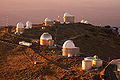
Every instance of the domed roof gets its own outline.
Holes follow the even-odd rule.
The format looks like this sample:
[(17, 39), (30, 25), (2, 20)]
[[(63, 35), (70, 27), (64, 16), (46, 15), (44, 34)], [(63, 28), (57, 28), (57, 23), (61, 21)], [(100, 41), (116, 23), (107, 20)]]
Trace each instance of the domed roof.
[(40, 38), (41, 39), (52, 39), (52, 36), (48, 33), (43, 33)]
[(87, 19), (86, 21), (84, 21), (85, 24), (89, 24), (88, 23)]
[(63, 48), (76, 48), (73, 42), (74, 41), (68, 40), (65, 42), (64, 41)]
[(24, 28), (24, 24), (22, 22), (18, 22), (20, 23), (17, 23), (17, 28)]
[(79, 21), (82, 23), (84, 23), (84, 20)]
[(64, 13), (64, 16), (72, 16), (68, 13)]
[(32, 22), (28, 21), (27, 20), (26, 24), (32, 24)]
[(51, 19), (47, 18), (46, 17), (45, 21), (53, 21)]

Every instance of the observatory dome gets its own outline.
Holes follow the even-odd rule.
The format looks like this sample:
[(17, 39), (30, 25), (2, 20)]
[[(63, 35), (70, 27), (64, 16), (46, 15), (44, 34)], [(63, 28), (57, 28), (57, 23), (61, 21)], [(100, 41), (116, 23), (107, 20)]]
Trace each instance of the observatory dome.
[(88, 23), (87, 19), (86, 21), (84, 21), (85, 24), (89, 24)]
[(22, 22), (18, 22), (20, 23), (17, 23), (17, 28), (24, 28), (24, 24)]
[(64, 41), (63, 48), (76, 48), (74, 43), (72, 42), (74, 41), (68, 40), (65, 42)]
[(84, 23), (84, 20), (79, 21), (82, 23)]
[(64, 13), (64, 16), (72, 16), (68, 13)]
[(52, 36), (48, 33), (43, 33), (40, 38), (41, 39), (52, 39)]
[(46, 17), (45, 21), (53, 21), (51, 19), (47, 18)]
[(32, 22), (28, 21), (27, 20), (26, 25), (30, 26), (28, 25), (32, 25)]
[(32, 28), (32, 22), (28, 21), (26, 23), (26, 28)]

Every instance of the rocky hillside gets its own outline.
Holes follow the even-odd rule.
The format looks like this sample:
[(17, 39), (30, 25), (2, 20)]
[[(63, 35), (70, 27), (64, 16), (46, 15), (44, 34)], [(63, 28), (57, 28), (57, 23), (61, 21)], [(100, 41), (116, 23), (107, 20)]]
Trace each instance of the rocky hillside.
[(53, 36), (54, 40), (56, 36), (56, 41), (54, 41), (58, 44), (62, 45), (65, 42), (63, 41), (70, 39), (74, 41), (72, 42), (74, 42), (76, 46), (80, 47), (81, 53), (88, 54), (86, 55), (92, 56), (96, 54), (96, 55), (100, 56), (100, 58), (107, 60), (110, 56), (111, 60), (113, 58), (119, 58), (120, 54), (120, 50), (119, 52), (120, 46), (120, 37), (116, 31), (111, 29), (111, 28), (95, 26), (91, 25), (77, 23), (75, 24), (71, 24), (65, 25), (67, 24), (59, 25), (58, 24), (52, 27), (46, 27), (45, 31), (44, 29), (43, 31), (40, 27), (38, 28), (34, 28), (31, 30), (26, 30), (24, 34), (25, 37), (35, 38), (39, 39), (39, 37), (40, 37), (42, 33), (47, 32), (48, 32)]
[(91, 25), (76, 23), (74, 24), (57, 24), (53, 26), (49, 27), (47, 27), (43, 31), (42, 26), (36, 27), (31, 28), (33, 29), (25, 30), (25, 31), (23, 35), (13, 35), (12, 33), (16, 32), (15, 31), (15, 27), (11, 27), (1, 28), (0, 31), (0, 67), (1, 65), (0, 72), (0, 79), (4, 80), (13, 79), (25, 79), (34, 80), (32, 79), (41, 80), (70, 80), (68, 79), (75, 80), (81, 80), (79, 79), (88, 80), (86, 79), (93, 80), (100, 80), (100, 76), (99, 73), (103, 68), (105, 66), (100, 67), (98, 70), (94, 69), (87, 71), (82, 71), (81, 68), (81, 61), (82, 61), (84, 57), (82, 57), (84, 56), (67, 58), (62, 56), (62, 53), (61, 48), (54, 49), (50, 49), (44, 46), (40, 46), (38, 42), (38, 44), (33, 44), (32, 48), (30, 48), (23, 46), (18, 45), (18, 42), (23, 40), (26, 41), (32, 41), (29, 39), (39, 39), (39, 38), (43, 32), (49, 32), (53, 37), (54, 40), (55, 38), (55, 43), (61, 45), (67, 40), (69, 39), (73, 40), (73, 41), (77, 47), (80, 47), (80, 52), (85, 54), (87, 56), (92, 56), (96, 54), (97, 55), (102, 59), (104, 60), (108, 60), (110, 56), (111, 59), (120, 57), (120, 38), (117, 32), (112, 30), (111, 28), (105, 28)]

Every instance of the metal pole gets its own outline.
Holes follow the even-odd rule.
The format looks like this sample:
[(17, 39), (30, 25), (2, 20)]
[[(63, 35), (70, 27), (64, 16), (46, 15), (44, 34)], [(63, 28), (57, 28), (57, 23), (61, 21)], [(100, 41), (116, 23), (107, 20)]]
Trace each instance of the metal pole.
[(8, 26), (8, 16), (6, 16), (6, 26)]
[(55, 34), (55, 43), (57, 39), (57, 27), (56, 25)]

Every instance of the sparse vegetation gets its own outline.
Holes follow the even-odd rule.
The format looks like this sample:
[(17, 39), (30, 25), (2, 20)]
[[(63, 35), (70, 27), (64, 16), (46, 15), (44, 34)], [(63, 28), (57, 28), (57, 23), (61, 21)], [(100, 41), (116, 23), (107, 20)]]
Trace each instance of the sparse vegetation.
[[(0, 67), (1, 65), (0, 72), (0, 79), (6, 80), (7, 79), (29, 79), (54, 80), (101, 80), (100, 78), (100, 74), (99, 74), (102, 70), (104, 66), (98, 69), (99, 70), (94, 69), (86, 71), (82, 71), (81, 68), (81, 61), (82, 61), (84, 57), (80, 56), (81, 57), (75, 57), (67, 58), (62, 56), (62, 52), (60, 48), (54, 49), (48, 49), (50, 48), (44, 46), (40, 46), (39, 43), (32, 43), (34, 44), (30, 47), (34, 47), (36, 50), (38, 52), (48, 59), (62, 66), (60, 66), (53, 64), (49, 61), (42, 57), (31, 48), (25, 47), (18, 45), (13, 45), (15, 43), (16, 44), (20, 41), (27, 41), (31, 42), (31, 38), (35, 39), (39, 39), (40, 35), (44, 32), (48, 32), (53, 36), (53, 40), (54, 39), (56, 35), (56, 39), (55, 43), (61, 45), (62, 47), (63, 42), (68, 39), (77, 35), (79, 35), (79, 36), (73, 39), (72, 39), (76, 45), (76, 46), (80, 47), (80, 52), (83, 53), (88, 56), (98, 55), (101, 59), (106, 60), (108, 60), (108, 57), (114, 58), (118, 58), (120, 55), (120, 38), (117, 33), (108, 28), (104, 28), (98, 27), (92, 25), (88, 25), (78, 23), (74, 24), (62, 24), (64, 25), (58, 24), (51, 27), (46, 27), (46, 29), (42, 31), (41, 27), (34, 27), (31, 29), (27, 30), (26, 29), (24, 34), (20, 36), (19, 35), (13, 36), (10, 34), (8, 28), (4, 28), (0, 29), (0, 40), (9, 41), (7, 42), (14, 43), (10, 44), (0, 41)], [(11, 29), (11, 33), (15, 31), (15, 27)], [(38, 63), (34, 64), (35, 60)], [(25, 37), (26, 38), (21, 38), (21, 37)], [(64, 67), (66, 68), (68, 69), (64, 69)], [(34, 25), (37, 26), (39, 25)], [(27, 38), (29, 39), (24, 39)]]

